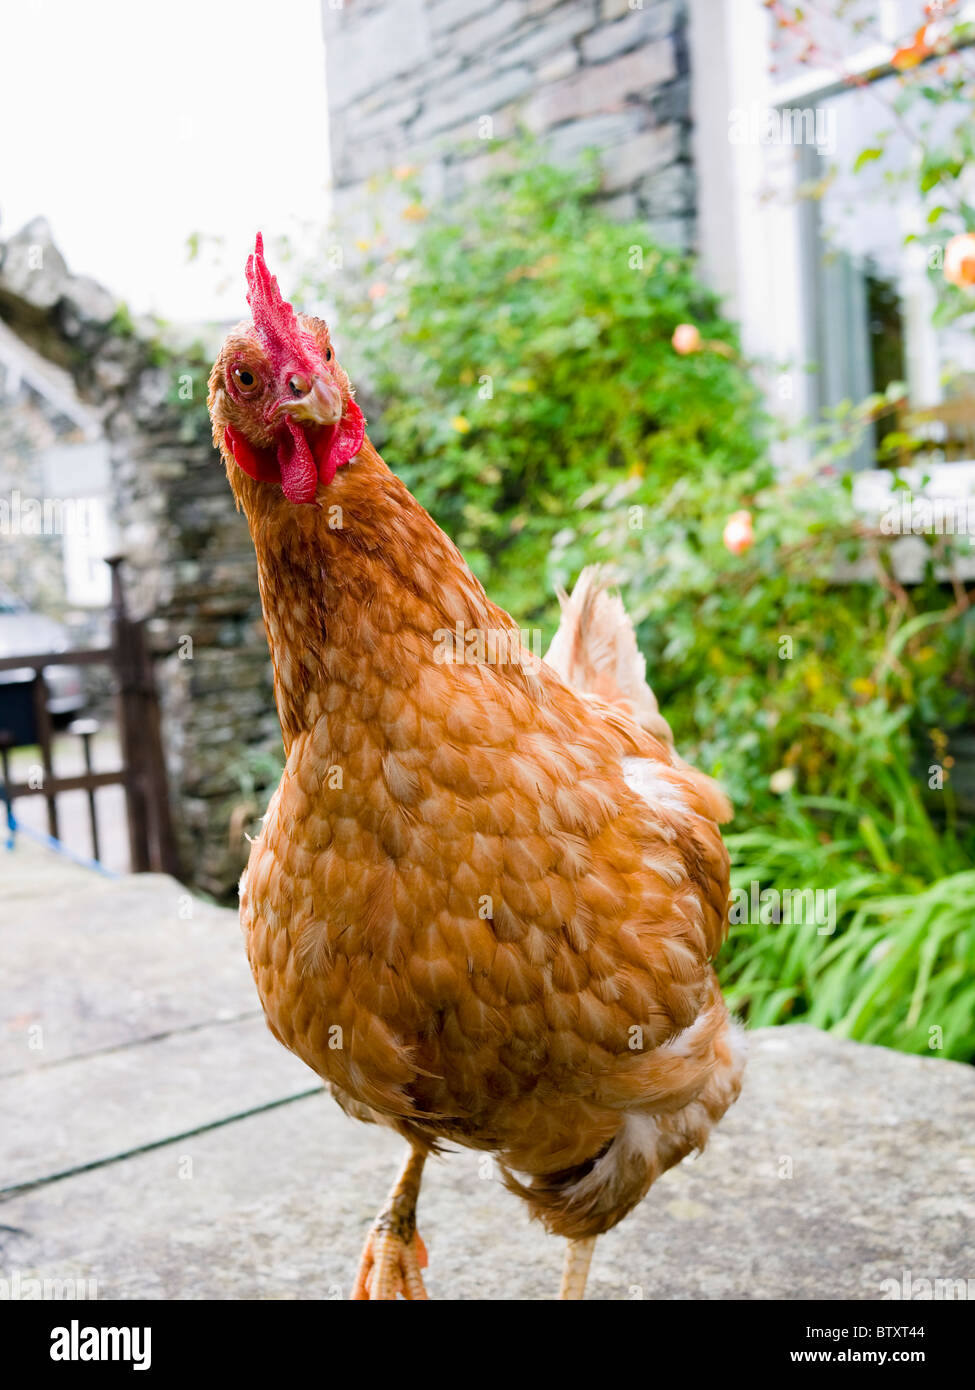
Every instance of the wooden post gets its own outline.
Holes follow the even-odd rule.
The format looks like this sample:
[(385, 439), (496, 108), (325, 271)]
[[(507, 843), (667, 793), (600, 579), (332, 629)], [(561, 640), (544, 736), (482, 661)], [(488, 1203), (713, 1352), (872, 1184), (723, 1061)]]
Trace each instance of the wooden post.
[(107, 559), (112, 575), (112, 621), (114, 658), (119, 687), (119, 718), (123, 760), (127, 773), (125, 784), (132, 869), (136, 872), (154, 871), (178, 874), (178, 858), (170, 811), (158, 697), (144, 623), (133, 619), (128, 614), (120, 571), (122, 556)]
[[(91, 777), (94, 772), (91, 747), (92, 739), (99, 731), (98, 722), (92, 718), (73, 721), (67, 731), (81, 739), (86, 774)], [(89, 784), (87, 793), (92, 850), (92, 857), (96, 862), (101, 860), (95, 788)]]
[(159, 698), (144, 620), (133, 625), (133, 642), (140, 668), (141, 736), (146, 796), (149, 810), (150, 854), (154, 870), (177, 876), (179, 868), (176, 841), (171, 819), (168, 781), (165, 760)]
[(55, 795), (48, 789), (54, 777), (52, 742), (52, 725), (48, 705), (49, 694), (43, 671), (39, 668), (35, 674), (33, 685), (34, 689), (34, 709), (44, 782), (49, 835), (55, 839), (59, 838), (59, 829), (56, 800)]
[(132, 640), (132, 622), (128, 615), (120, 572), (122, 556), (107, 558), (111, 573), (111, 600), (113, 660), (118, 686), (117, 699), (122, 760), (126, 775), (124, 783), (125, 788), (131, 867), (133, 872), (148, 872), (151, 868), (149, 849), (148, 818), (143, 770), (143, 747), (140, 735), (140, 675), (138, 655)]

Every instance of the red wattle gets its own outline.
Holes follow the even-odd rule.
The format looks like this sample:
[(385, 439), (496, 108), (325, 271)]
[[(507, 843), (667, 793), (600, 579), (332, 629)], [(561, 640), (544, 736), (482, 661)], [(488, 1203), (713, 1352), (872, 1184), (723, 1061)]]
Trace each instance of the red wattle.
[(338, 468), (349, 462), (361, 449), (365, 434), (365, 421), (361, 411), (353, 400), (349, 400), (342, 418), (334, 428), (323, 440), (323, 447), (317, 450), (318, 458), (318, 475), (324, 485), (331, 483)]
[(318, 470), (302, 426), (290, 417), (286, 416), (284, 421), (286, 433), (281, 436), (277, 452), (282, 488), (289, 501), (296, 504), (310, 503), (314, 501), (318, 480)]
[(296, 421), (286, 416), (283, 422), (285, 431), (280, 437), (275, 450), (255, 446), (231, 426), (225, 427), (225, 440), (238, 466), (256, 481), (280, 483), (288, 500), (297, 504), (314, 502), (318, 480), (326, 486), (332, 482), (338, 469), (348, 463), (361, 449), (365, 435), (365, 420), (359, 407), (350, 399), (343, 417), (337, 425), (313, 430), (311, 447), (305, 429)]
[(238, 432), (228, 425), (225, 429), (225, 439), (234, 457), (236, 464), (251, 477), (258, 481), (273, 482), (279, 481), (279, 475), (274, 459), (267, 450), (255, 448)]

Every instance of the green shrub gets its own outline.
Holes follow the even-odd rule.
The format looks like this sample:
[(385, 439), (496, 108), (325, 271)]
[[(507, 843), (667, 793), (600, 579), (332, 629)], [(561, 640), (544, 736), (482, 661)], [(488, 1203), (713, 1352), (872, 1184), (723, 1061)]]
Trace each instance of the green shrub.
[[(768, 782), (776, 770), (791, 769), (801, 793), (822, 796), (869, 790), (878, 750), (877, 719), (887, 719), (884, 755), (905, 760), (919, 773), (949, 757), (951, 733), (975, 720), (975, 612), (965, 594), (937, 581), (935, 564), (950, 557), (932, 545), (927, 578), (907, 594), (890, 573), (889, 541), (869, 531), (854, 514), (848, 491), (834, 478), (789, 482), (770, 481), (761, 466), (727, 478), (711, 467), (674, 485), (655, 505), (633, 513), (630, 498), (597, 483), (572, 527), (564, 528), (552, 553), (552, 578), (564, 584), (585, 560), (610, 560), (636, 622), (652, 685), (682, 747), (695, 762), (724, 781), (741, 815), (775, 815), (778, 802)], [(754, 545), (742, 555), (731, 554), (721, 540), (728, 516), (744, 508), (753, 514)], [(859, 565), (866, 577), (853, 583), (840, 580)], [(862, 768), (867, 749), (871, 771)]]
[(750, 919), (733, 927), (732, 945), (722, 959), (722, 981), (730, 1006), (745, 1011), (753, 1027), (789, 1021), (807, 1022), (862, 1041), (968, 1061), (975, 1053), (975, 882), (970, 837), (967, 845), (950, 829), (933, 824), (918, 795), (917, 782), (902, 762), (885, 760), (882, 748), (873, 761), (874, 785), (857, 799), (785, 797), (774, 827), (762, 826), (726, 837), (733, 858), (732, 885), (752, 897), (751, 884), (801, 893), (834, 894), (832, 909), (811, 923), (803, 912), (787, 913), (779, 923)]
[(411, 250), (372, 253), (342, 316), (343, 355), (369, 380), (383, 411), (369, 428), (389, 463), (460, 547), (495, 599), (524, 621), (553, 613), (545, 561), (552, 540), (594, 483), (638, 479), (634, 500), (650, 502), (676, 479), (709, 466), (731, 476), (759, 456), (757, 392), (731, 350), (681, 357), (670, 347), (673, 330), (684, 321), (694, 322), (707, 338), (728, 346), (734, 338), (713, 294), (703, 288), (681, 256), (652, 246), (642, 225), (613, 223), (591, 203), (598, 172), (557, 170), (528, 157), (427, 220)]

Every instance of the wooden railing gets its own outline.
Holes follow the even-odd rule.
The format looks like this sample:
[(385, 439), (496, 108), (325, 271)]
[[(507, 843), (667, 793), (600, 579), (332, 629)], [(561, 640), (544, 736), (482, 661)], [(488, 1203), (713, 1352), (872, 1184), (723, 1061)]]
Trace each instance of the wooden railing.
[[(99, 840), (93, 792), (103, 787), (120, 784), (124, 787), (132, 871), (178, 873), (178, 860), (169, 804), (158, 696), (144, 622), (129, 617), (121, 577), (121, 557), (108, 560), (112, 573), (112, 639), (109, 647), (13, 656), (0, 659), (0, 672), (30, 668), (34, 673), (33, 681), (22, 683), (31, 688), (31, 731), (39, 749), (42, 772), (41, 786), (11, 781), (9, 756), (11, 748), (29, 741), (15, 732), (4, 739), (0, 730), (0, 760), (3, 788), (9, 800), (39, 795), (45, 799), (49, 834), (59, 839), (58, 794), (81, 789), (88, 792), (96, 859)], [(56, 665), (82, 666), (107, 664), (114, 673), (122, 765), (113, 771), (93, 772), (85, 744), (86, 771), (70, 776), (56, 776), (53, 759), (53, 732), (44, 669)]]

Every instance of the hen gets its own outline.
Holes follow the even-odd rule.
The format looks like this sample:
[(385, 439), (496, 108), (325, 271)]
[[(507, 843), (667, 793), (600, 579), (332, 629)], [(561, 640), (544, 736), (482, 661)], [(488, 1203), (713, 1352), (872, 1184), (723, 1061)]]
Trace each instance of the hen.
[(680, 760), (651, 693), (623, 605), (588, 571), (568, 601), (547, 662), (530, 657), (510, 616), (491, 603), (456, 549), (374, 450), (323, 320), (294, 313), (266, 268), (260, 236), (246, 269), (252, 318), (229, 333), (208, 382), (213, 435), (253, 539), (287, 762), (241, 884), (241, 918), (254, 977), (272, 1033), (323, 1078), (348, 1113), (393, 1127), (411, 1146), (404, 1169), (368, 1238), (353, 1298), (423, 1298), (424, 1251), (414, 1213), (424, 1159), (446, 1140), (493, 1153), (506, 1183), (553, 1232), (569, 1238), (561, 1297), (582, 1298), (595, 1238), (626, 1216), (660, 1174), (699, 1147), (739, 1092), (743, 1061), (740, 1030), (729, 1018), (711, 963), (727, 928), (728, 862), (717, 825), (729, 810), (715, 784)]

